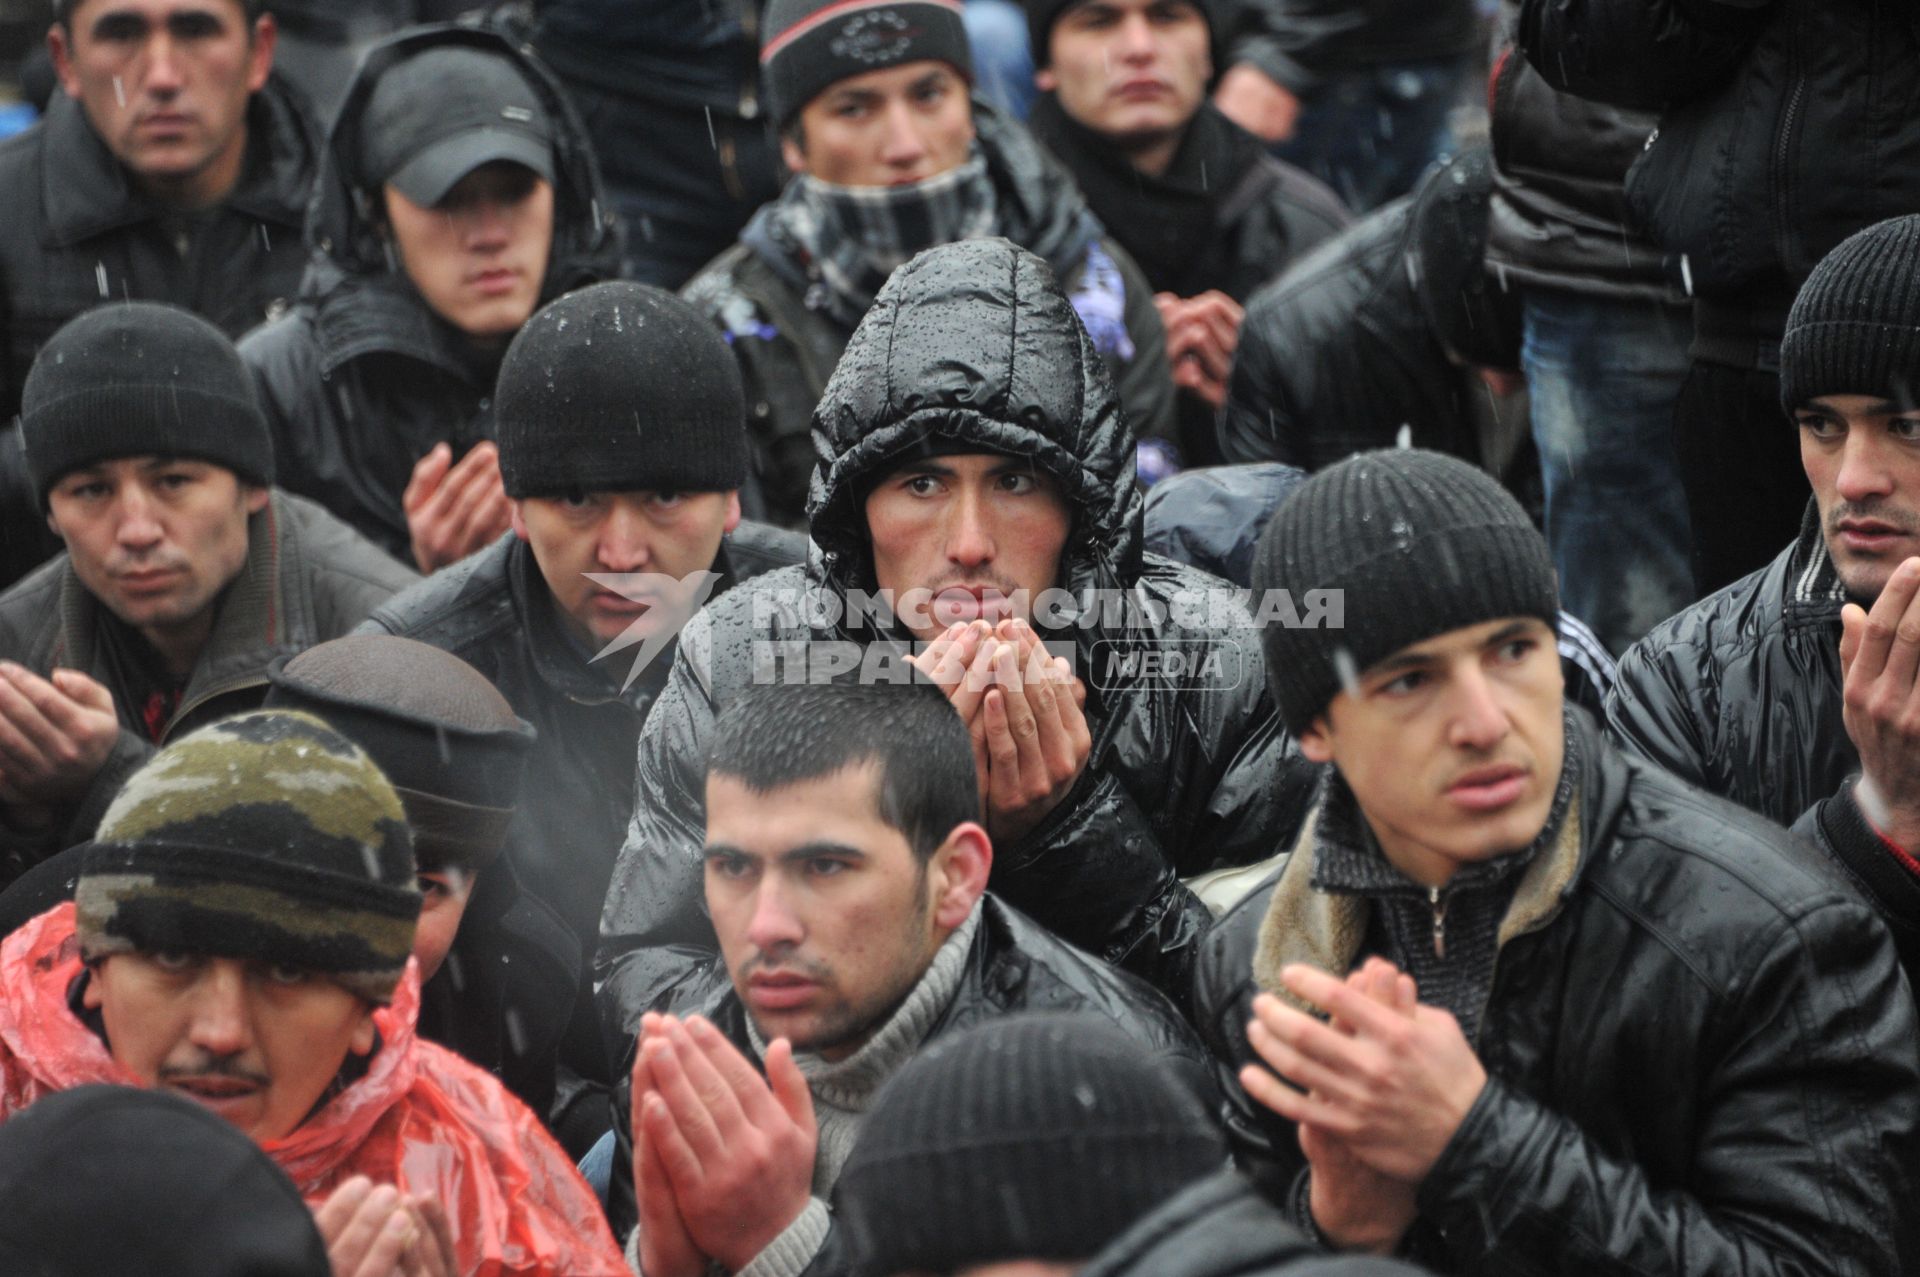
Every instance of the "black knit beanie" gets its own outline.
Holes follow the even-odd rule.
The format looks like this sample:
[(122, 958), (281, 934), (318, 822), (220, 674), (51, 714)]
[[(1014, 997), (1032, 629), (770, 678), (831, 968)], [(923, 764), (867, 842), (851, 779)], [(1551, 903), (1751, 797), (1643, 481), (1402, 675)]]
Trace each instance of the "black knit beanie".
[(1781, 403), (1788, 414), (1825, 394), (1880, 395), (1908, 407), (1920, 402), (1920, 213), (1887, 220), (1853, 234), (1821, 259), (1801, 288), (1790, 311), (1780, 353)]
[(327, 1277), (331, 1271), (324, 1242), (296, 1187), (265, 1152), (236, 1127), (196, 1103), (168, 1092), (115, 1085), (87, 1085), (45, 1097), (0, 1127), (0, 1271), (13, 1277)]
[(244, 482), (265, 486), (273, 479), (273, 451), (268, 425), (256, 399), (252, 379), (232, 343), (218, 328), (186, 310), (154, 303), (134, 302), (101, 306), (66, 323), (40, 350), (22, 386), (20, 420), (27, 467), (43, 506), (50, 488), (66, 473), (106, 460), (145, 455), (188, 457), (212, 462), (231, 470)]
[(388, 1003), (410, 956), (420, 904), (408, 826), (395, 790), (365, 752), (317, 718), (291, 710), (259, 710), (223, 720), (170, 743), (130, 778), (109, 807), (85, 856), (75, 892), (78, 940), (87, 962), (124, 952), (204, 954), (261, 960), (317, 972), (373, 1003)]
[(959, 0), (770, 0), (765, 10), (760, 58), (763, 81), (776, 127), (785, 130), (808, 101), (840, 79), (920, 60), (945, 60), (971, 81), (972, 61)]
[(744, 395), (737, 363), (717, 329), (687, 302), (660, 288), (620, 281), (596, 284), (559, 298), (532, 316), (515, 337), (501, 363), (494, 405), (505, 493), (515, 499), (597, 491), (715, 492), (736, 490), (745, 479), (748, 461)]
[(835, 1213), (847, 1229), (855, 1277), (886, 1277), (905, 1270), (950, 1273), (972, 1266), (1017, 1259), (1087, 1260), (1126, 1228), (1191, 1182), (1225, 1167), (1226, 1151), (1204, 1108), (1154, 1061), (1151, 1051), (1103, 1018), (1084, 1013), (1015, 1016), (936, 1041), (889, 1080), (874, 1101), (835, 1189)]
[(1256, 550), (1252, 575), (1254, 605), (1262, 606), (1267, 591), (1286, 591), (1293, 610), (1303, 620), (1316, 616), (1306, 592), (1327, 590), (1341, 593), (1338, 624), (1289, 626), (1268, 618), (1260, 631), (1267, 672), (1284, 724), (1297, 735), (1309, 727), (1343, 686), (1343, 675), (1357, 675), (1404, 648), (1461, 628), (1510, 617), (1534, 617), (1557, 627), (1559, 606), (1550, 552), (1520, 505), (1495, 480), (1465, 462), (1436, 452), (1410, 449), (1361, 453), (1313, 475), (1292, 494), (1266, 525)]
[[(1050, 63), (1050, 41), (1053, 28), (1066, 11), (1083, 0), (1025, 0), (1032, 60), (1035, 67), (1045, 69)], [(1218, 6), (1221, 0), (1188, 0), (1199, 12), (1208, 25), (1214, 73), (1216, 77), (1225, 70), (1225, 33)]]
[(484, 675), (454, 654), (406, 637), (383, 635), (352, 635), (326, 641), (293, 656), (280, 658), (269, 667), (266, 707), (302, 710), (318, 717), (367, 752), (392, 783), (403, 804), (411, 830), (417, 867), (429, 873), (452, 867), (471, 873), (487, 868), (502, 848), (514, 815), (534, 728), (516, 715), (508, 701)]

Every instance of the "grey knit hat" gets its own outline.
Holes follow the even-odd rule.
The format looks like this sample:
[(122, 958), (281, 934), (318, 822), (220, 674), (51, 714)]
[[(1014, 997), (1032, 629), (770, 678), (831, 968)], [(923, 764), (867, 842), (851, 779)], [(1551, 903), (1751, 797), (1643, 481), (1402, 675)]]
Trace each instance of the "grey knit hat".
[(950, 1272), (1007, 1259), (1084, 1260), (1186, 1185), (1226, 1166), (1226, 1150), (1201, 1101), (1180, 1087), (1146, 1047), (1103, 1017), (1085, 1013), (1015, 1016), (941, 1039), (902, 1068), (878, 1094), (836, 1186), (836, 1212), (847, 1229), (855, 1277), (886, 1277), (902, 1271)]
[(1825, 394), (1880, 395), (1909, 406), (1920, 401), (1920, 213), (1887, 220), (1853, 234), (1824, 257), (1803, 284), (1790, 311), (1780, 353), (1781, 403), (1788, 414)]
[(1518, 502), (1490, 477), (1467, 463), (1439, 453), (1405, 448), (1361, 453), (1313, 475), (1291, 495), (1262, 531), (1251, 580), (1256, 600), (1266, 591), (1283, 589), (1298, 606), (1309, 590), (1340, 590), (1342, 601), (1340, 628), (1265, 625), (1260, 634), (1270, 682), (1285, 725), (1297, 735), (1309, 727), (1341, 689), (1343, 666), (1358, 674), (1401, 649), (1456, 629), (1510, 617), (1535, 617), (1557, 628), (1557, 593), (1549, 548)]
[(273, 480), (273, 449), (269, 427), (255, 395), (253, 381), (231, 340), (205, 319), (177, 307), (145, 302), (106, 305), (81, 314), (58, 330), (39, 351), (22, 387), (20, 421), (27, 468), (43, 504), (51, 487), (68, 472), (106, 460), (131, 456), (156, 455), (194, 458), (225, 466), (245, 482), (264, 486)]

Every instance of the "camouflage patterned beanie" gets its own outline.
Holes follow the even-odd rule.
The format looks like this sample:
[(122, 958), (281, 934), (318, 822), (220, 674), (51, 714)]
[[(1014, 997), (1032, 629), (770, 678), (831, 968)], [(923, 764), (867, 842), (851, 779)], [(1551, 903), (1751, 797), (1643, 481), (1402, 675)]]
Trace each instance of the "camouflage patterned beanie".
[(168, 745), (130, 779), (105, 814), (83, 860), (75, 895), (78, 935), (86, 961), (124, 952), (189, 953), (256, 959), (319, 972), (374, 1004), (389, 1002), (411, 951), (420, 903), (408, 827), (394, 788), (365, 753), (311, 714), (268, 709), (221, 721)]

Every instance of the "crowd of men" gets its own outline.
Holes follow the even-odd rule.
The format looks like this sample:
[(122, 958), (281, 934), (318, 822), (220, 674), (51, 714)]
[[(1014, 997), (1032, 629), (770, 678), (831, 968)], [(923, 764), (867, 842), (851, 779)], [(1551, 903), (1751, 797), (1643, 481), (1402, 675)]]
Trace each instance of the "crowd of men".
[[(37, 119), (0, 148), (0, 835), (0, 1272), (28, 1277), (1391, 1277), (1394, 1273), (1886, 1277), (1920, 1271), (1920, 19), (1859, 0), (1329, 0), (1028, 0), (1010, 24), (1002, 0), (543, 1), (483, 6), (200, 0), (54, 0)], [(1456, 136), (1484, 83), (1489, 143)]]

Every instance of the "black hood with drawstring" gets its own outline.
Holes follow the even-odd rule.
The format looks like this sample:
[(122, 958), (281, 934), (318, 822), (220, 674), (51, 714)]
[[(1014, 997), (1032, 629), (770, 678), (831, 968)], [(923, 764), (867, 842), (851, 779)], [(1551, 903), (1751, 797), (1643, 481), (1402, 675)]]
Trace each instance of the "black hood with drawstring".
[[(756, 578), (716, 602), (684, 631), (675, 668), (641, 738), (637, 790), (654, 798), (636, 811), (602, 918), (602, 1017), (622, 1031), (672, 987), (689, 979), (715, 941), (703, 907), (700, 861), (705, 743), (720, 706), (750, 683), (774, 676), (765, 663), (778, 644), (813, 644), (812, 653), (854, 653), (882, 678), (905, 635), (841, 616), (850, 594), (875, 587), (863, 497), (901, 461), (931, 452), (997, 453), (1027, 458), (1056, 482), (1073, 513), (1055, 584), (1106, 609), (1066, 608), (1045, 639), (1070, 647), (1086, 690), (1092, 754), (1075, 788), (1030, 835), (995, 848), (992, 890), (1071, 942), (1145, 977), (1183, 1003), (1192, 948), (1211, 916), (1179, 878), (1272, 855), (1283, 846), (1311, 799), (1315, 776), (1278, 723), (1252, 623), (1219, 579), (1142, 551), (1142, 503), (1133, 475), (1133, 441), (1103, 362), (1045, 262), (1004, 239), (978, 239), (930, 249), (896, 272), (853, 337), (814, 416), (810, 562)], [(1178, 651), (1183, 671), (1165, 664)]]
[(318, 501), (404, 561), (412, 558), (401, 497), (416, 462), (438, 442), (450, 443), (456, 460), (475, 444), (493, 436), (492, 388), (506, 339), (489, 348), (476, 346), (428, 306), (401, 267), (384, 223), (382, 190), (361, 176), (360, 128), (374, 84), (393, 65), (430, 48), (465, 47), (507, 58), (537, 94), (554, 126), (554, 231), (539, 305), (587, 284), (618, 276), (622, 241), (588, 137), (554, 77), (523, 46), (484, 26), (451, 24), (412, 29), (372, 47), (354, 76), (328, 140), (305, 225), (311, 258), (294, 311), (252, 333), (241, 345), (274, 433), (280, 485)]

